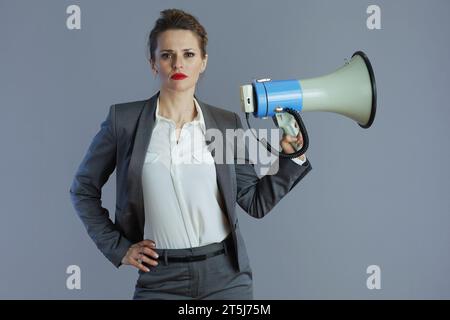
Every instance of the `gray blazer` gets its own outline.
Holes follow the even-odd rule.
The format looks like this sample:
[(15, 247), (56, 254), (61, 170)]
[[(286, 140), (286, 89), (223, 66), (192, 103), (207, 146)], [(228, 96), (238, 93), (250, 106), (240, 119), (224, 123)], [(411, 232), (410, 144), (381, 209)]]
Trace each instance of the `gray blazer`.
[[(154, 124), (158, 92), (148, 100), (137, 101), (113, 105), (110, 107), (109, 114), (91, 143), (76, 173), (70, 188), (71, 202), (86, 228), (89, 235), (103, 254), (117, 267), (121, 266), (121, 261), (132, 244), (143, 240), (144, 230), (144, 212), (141, 176), (145, 157)], [(232, 231), (236, 269), (243, 270), (249, 267), (248, 255), (240, 230), (235, 208), (237, 203), (250, 215), (255, 218), (263, 218), (312, 168), (308, 160), (301, 166), (289, 159), (279, 158), (279, 171), (274, 175), (269, 175), (259, 178), (252, 164), (227, 164), (215, 163), (218, 186), (224, 201), (227, 215)], [(242, 128), (242, 124), (237, 114), (207, 104), (196, 98), (203, 112), (206, 129), (214, 128), (222, 131), (225, 137), (225, 130)], [(101, 189), (116, 168), (116, 196), (115, 223), (110, 220), (108, 210), (101, 205)]]

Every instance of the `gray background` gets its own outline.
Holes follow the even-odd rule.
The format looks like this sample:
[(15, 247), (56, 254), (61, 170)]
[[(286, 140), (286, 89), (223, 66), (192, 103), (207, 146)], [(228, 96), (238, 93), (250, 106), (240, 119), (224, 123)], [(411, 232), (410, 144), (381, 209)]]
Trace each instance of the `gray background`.
[[(105, 259), (88, 237), (70, 202), (69, 187), (76, 169), (105, 117), (111, 104), (148, 98), (158, 90), (145, 57), (146, 38), (161, 10), (173, 7), (184, 9), (198, 17), (210, 35), (208, 71), (197, 86), (197, 94), (202, 100), (240, 113), (238, 86), (260, 77), (282, 79), (314, 77), (334, 71), (356, 50), (364, 50), (371, 60), (377, 80), (379, 104), (373, 128), (365, 131), (349, 119), (329, 113), (304, 113), (304, 119), (310, 138), (309, 156), (314, 170), (262, 220), (254, 220), (239, 208), (239, 215), (254, 273), (255, 299), (388, 299), (449, 298), (450, 239), (450, 176), (448, 83), (450, 72), (448, 31), (450, 27), (450, 1), (152, 1), (10, 1), (0, 0), (0, 129), (1, 149), (0, 298), (130, 299), (138, 273), (130, 267), (117, 269)], [(71, 4), (81, 5), (82, 30), (67, 30), (65, 8)], [(369, 30), (366, 26), (366, 7), (374, 3), (381, 7), (382, 30)], [(81, 290), (66, 290), (66, 267), (72, 264), (81, 266)], [(381, 290), (368, 290), (366, 268), (373, 263), (381, 268)], [(115, 178), (114, 174), (103, 190), (103, 205), (111, 211), (114, 207)], [(255, 126), (269, 125), (267, 121), (252, 119)]]

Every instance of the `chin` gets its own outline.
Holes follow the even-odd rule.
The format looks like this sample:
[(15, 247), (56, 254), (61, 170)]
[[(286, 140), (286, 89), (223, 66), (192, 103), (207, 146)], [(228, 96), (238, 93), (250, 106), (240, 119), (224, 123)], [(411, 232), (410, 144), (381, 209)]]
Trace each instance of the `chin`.
[(174, 84), (176, 85), (171, 84), (168, 88), (173, 91), (177, 91), (182, 92), (190, 90), (194, 87), (195, 87), (195, 83), (194, 85), (190, 84), (184, 84), (180, 83), (178, 84)]

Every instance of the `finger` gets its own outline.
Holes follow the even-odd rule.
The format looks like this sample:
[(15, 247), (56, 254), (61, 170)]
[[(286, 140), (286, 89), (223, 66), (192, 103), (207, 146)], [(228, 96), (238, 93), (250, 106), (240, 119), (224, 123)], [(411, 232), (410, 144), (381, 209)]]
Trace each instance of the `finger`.
[(130, 246), (131, 249), (137, 248), (140, 248), (142, 246), (138, 243), (136, 243)]
[(141, 259), (143, 263), (144, 263), (148, 265), (152, 265), (150, 266), (156, 267), (158, 265), (158, 261), (155, 260), (148, 257), (149, 256), (143, 255)]
[[(155, 251), (145, 247), (142, 247), (138, 250), (140, 251), (135, 252), (134, 256), (136, 261), (139, 263), (139, 261), (148, 263), (149, 264), (153, 266), (155, 266), (159, 263), (156, 262), (156, 258), (157, 260), (159, 256)], [(154, 259), (150, 259), (151, 256)]]
[(289, 142), (295, 142), (297, 141), (297, 137), (289, 135), (285, 135), (283, 138), (284, 141)]
[(141, 246), (152, 248), (156, 247), (156, 243), (152, 240), (145, 239), (147, 240), (144, 240), (140, 242)]
[(135, 258), (131, 259), (130, 264), (135, 267), (144, 272), (148, 272), (151, 270), (142, 264), (143, 258), (145, 256), (142, 256), (142, 258)]
[(135, 267), (140, 270), (144, 272), (149, 272), (150, 270), (150, 269), (146, 267), (141, 263), (137, 263), (139, 262), (135, 261), (131, 264)]
[(144, 247), (141, 246), (133, 248), (131, 252), (130, 253), (130, 257), (132, 257), (132, 259), (136, 259), (136, 260), (140, 258), (140, 257), (143, 253), (143, 251)]
[(142, 251), (145, 255), (152, 257), (156, 259), (158, 258), (158, 255), (154, 250), (144, 247)]
[(295, 151), (292, 145), (290, 144), (292, 143), (287, 142), (283, 140), (282, 139), (281, 143), (280, 143), (282, 148), (284, 152), (285, 153), (289, 154), (294, 152)]

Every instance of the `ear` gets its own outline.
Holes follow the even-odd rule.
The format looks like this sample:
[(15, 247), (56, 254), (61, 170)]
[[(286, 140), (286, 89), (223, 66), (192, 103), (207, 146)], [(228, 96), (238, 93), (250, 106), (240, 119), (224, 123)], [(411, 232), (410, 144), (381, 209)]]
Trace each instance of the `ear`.
[(202, 61), (202, 65), (200, 74), (201, 72), (202, 74), (205, 70), (207, 65), (208, 59), (208, 54), (205, 54), (205, 57)]
[(153, 59), (149, 59), (149, 61), (151, 68), (153, 74), (155, 75), (157, 74), (157, 70), (155, 66), (155, 63), (151, 60)]

